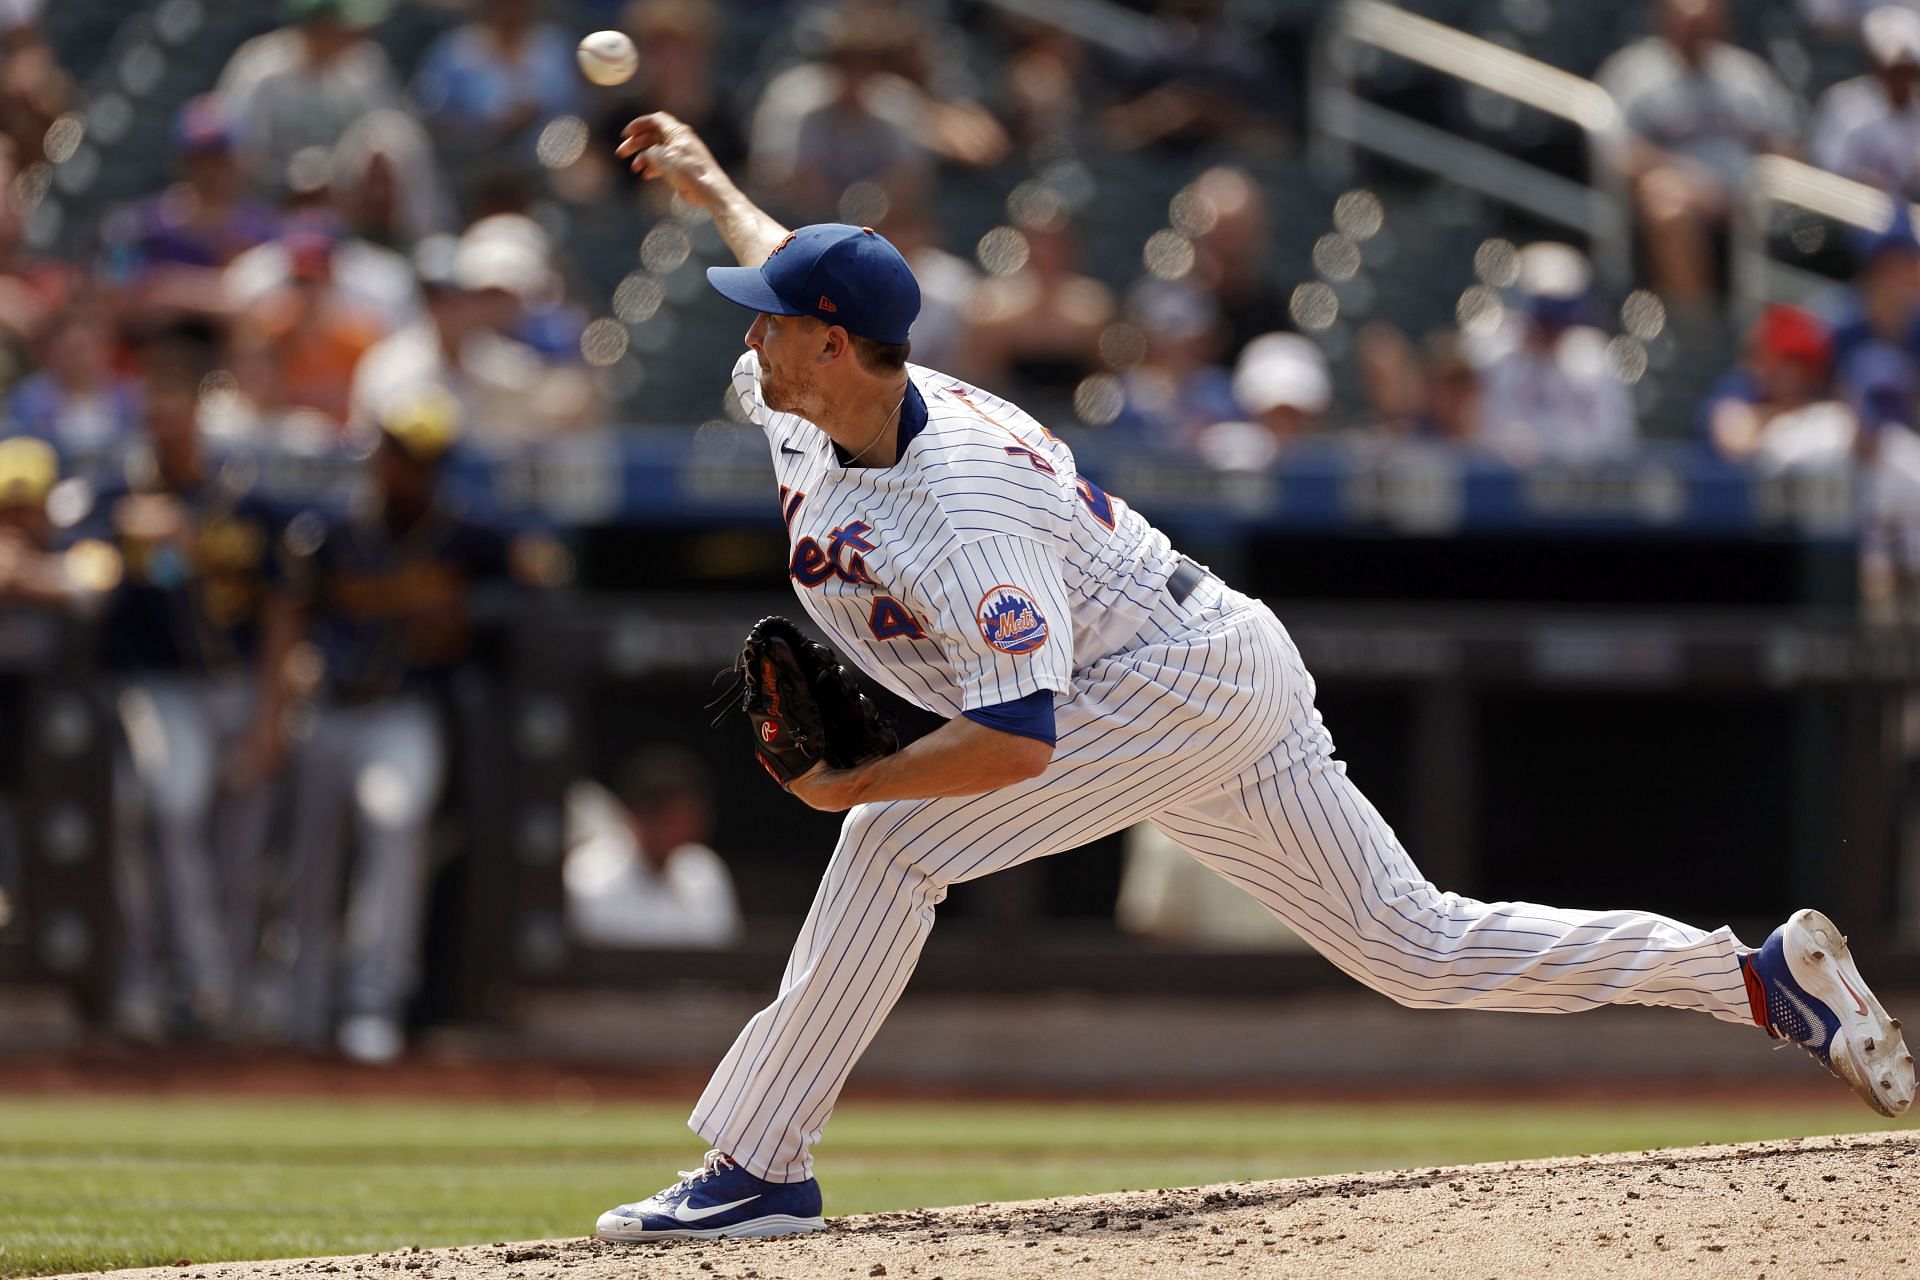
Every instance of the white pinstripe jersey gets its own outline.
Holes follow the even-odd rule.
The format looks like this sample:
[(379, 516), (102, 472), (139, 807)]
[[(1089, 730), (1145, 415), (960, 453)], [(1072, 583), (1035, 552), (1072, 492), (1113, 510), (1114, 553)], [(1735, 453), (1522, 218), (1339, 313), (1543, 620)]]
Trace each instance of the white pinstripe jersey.
[(813, 619), (858, 668), (909, 701), (947, 718), (1047, 690), (1070, 693), (1073, 674), (1133, 641), (1178, 561), (1166, 537), (1121, 501), (1079, 476), (1071, 450), (1016, 405), (934, 370), (909, 364), (910, 384), (924, 402), (927, 422), (890, 468), (842, 468), (828, 435), (800, 416), (769, 410), (761, 400), (757, 357), (749, 350), (734, 367), (732, 386), (744, 410), (768, 435), (790, 542), (789, 570), (796, 593)]

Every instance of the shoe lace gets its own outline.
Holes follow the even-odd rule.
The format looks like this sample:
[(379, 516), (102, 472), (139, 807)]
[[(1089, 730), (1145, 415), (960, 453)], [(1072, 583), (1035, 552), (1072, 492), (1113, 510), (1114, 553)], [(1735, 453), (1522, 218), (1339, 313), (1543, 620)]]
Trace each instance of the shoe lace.
[(733, 1161), (726, 1153), (714, 1148), (705, 1154), (702, 1165), (699, 1169), (679, 1171), (682, 1187), (689, 1187), (735, 1165)]

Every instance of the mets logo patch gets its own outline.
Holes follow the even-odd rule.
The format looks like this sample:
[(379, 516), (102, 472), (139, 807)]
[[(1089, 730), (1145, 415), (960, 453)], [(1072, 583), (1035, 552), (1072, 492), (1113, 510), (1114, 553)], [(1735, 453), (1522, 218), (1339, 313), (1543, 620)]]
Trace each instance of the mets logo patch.
[(1041, 648), (1048, 639), (1048, 624), (1033, 598), (1021, 588), (1009, 585), (999, 585), (988, 591), (977, 606), (977, 618), (983, 638), (992, 648), (1008, 654), (1029, 654)]

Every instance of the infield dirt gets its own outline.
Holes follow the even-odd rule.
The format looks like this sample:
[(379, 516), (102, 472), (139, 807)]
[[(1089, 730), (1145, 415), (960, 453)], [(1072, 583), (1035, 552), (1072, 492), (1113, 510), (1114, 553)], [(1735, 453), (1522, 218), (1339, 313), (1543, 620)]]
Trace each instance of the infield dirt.
[(318, 1274), (362, 1280), (607, 1280), (664, 1277), (722, 1280), (832, 1280), (885, 1276), (897, 1280), (1038, 1280), (1042, 1277), (1381, 1277), (1702, 1277), (1892, 1276), (1920, 1272), (1920, 1136), (1900, 1132), (1123, 1193), (832, 1219), (827, 1231), (789, 1239), (614, 1246), (587, 1239), (508, 1243), (318, 1259), (199, 1264), (105, 1273), (126, 1280), (310, 1280)]

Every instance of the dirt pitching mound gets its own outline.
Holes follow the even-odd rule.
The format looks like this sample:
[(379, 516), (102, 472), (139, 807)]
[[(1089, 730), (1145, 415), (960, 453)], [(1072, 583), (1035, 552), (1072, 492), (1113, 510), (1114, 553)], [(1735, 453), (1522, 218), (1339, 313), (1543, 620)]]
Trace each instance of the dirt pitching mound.
[(309, 1280), (324, 1274), (351, 1280), (828, 1280), (884, 1276), (897, 1280), (939, 1280), (1144, 1277), (1323, 1276), (1473, 1280), (1483, 1277), (1780, 1277), (1905, 1274), (1920, 1267), (1920, 1133), (1900, 1132), (1114, 1194), (841, 1218), (820, 1234), (786, 1239), (614, 1246), (587, 1239), (485, 1245), (339, 1258), (195, 1265), (109, 1274), (153, 1280)]

